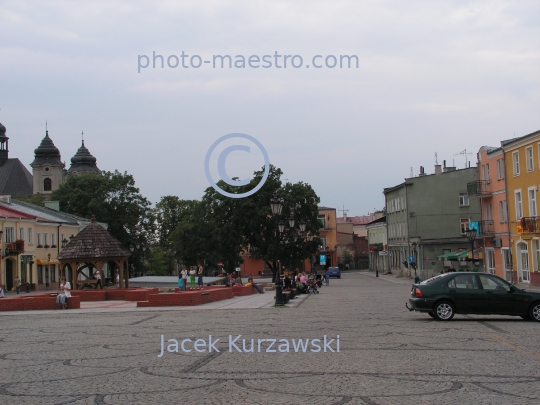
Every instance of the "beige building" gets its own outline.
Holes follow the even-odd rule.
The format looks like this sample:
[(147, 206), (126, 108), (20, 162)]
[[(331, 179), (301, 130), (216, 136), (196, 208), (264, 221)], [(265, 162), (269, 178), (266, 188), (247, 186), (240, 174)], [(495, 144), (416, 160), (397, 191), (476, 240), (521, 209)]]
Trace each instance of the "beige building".
[(67, 275), (60, 273), (59, 263), (57, 257), (62, 248), (62, 241), (67, 242), (72, 235), (77, 235), (80, 229), (84, 228), (90, 221), (46, 208), (14, 200), (9, 196), (0, 196), (0, 215), (1, 247), (2, 259), (0, 263), (0, 284), (4, 290), (12, 290), (14, 280), (18, 277), (23, 284), (22, 291), (26, 291), (26, 283), (29, 283), (32, 290), (54, 290), (58, 288), (59, 277)]

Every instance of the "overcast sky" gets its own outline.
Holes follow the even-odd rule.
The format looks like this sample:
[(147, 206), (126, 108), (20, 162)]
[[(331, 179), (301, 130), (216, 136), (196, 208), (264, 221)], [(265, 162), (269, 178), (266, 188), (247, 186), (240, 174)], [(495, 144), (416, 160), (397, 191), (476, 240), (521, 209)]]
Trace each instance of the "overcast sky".
[[(204, 158), (211, 144), (225, 134), (236, 132), (253, 135), (267, 150), (271, 163), (283, 170), (285, 179), (310, 183), (321, 198), (322, 205), (349, 209), (348, 215), (362, 215), (384, 206), (383, 188), (398, 184), (412, 172), (417, 176), (421, 165), (431, 174), (437, 151), (439, 162), (455, 160), (457, 168), (465, 166), (465, 155), (454, 155), (466, 149), (471, 160), (482, 145), (498, 146), (502, 140), (540, 130), (540, 1), (511, 1), (239, 1), (14, 1), (0, 1), (0, 122), (7, 127), (11, 157), (18, 157), (26, 166), (33, 161), (33, 152), (44, 136), (46, 119), (51, 137), (68, 166), (79, 145), (81, 129), (85, 134), (85, 142), (101, 169), (126, 171), (133, 175), (143, 195), (155, 203), (164, 195), (176, 195), (184, 199), (199, 199), (209, 185), (204, 172)], [(300, 68), (215, 68), (205, 63), (199, 68), (168, 68), (167, 56), (183, 53), (210, 61), (215, 54), (244, 55), (301, 55), (304, 65)], [(264, 164), (260, 155), (237, 151), (230, 154), (226, 166), (229, 175), (244, 178)], [(322, 55), (321, 64), (328, 55), (358, 55), (359, 68), (308, 68), (314, 55)], [(147, 68), (138, 73), (138, 55), (152, 55), (153, 51), (165, 57), (165, 67)]]

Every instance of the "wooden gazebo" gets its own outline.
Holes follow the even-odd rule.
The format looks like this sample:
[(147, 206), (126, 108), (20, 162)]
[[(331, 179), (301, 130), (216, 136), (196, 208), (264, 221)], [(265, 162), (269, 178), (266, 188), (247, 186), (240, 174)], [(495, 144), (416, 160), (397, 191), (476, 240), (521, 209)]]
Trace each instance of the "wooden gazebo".
[[(129, 251), (123, 247), (119, 241), (115, 238), (92, 217), (91, 223), (69, 241), (57, 257), (61, 265), (61, 269), (64, 270), (66, 266), (70, 266), (70, 277), (73, 289), (78, 289), (90, 284), (95, 284), (95, 274), (99, 272), (103, 281), (103, 268), (106, 263), (115, 263), (119, 277), (119, 284), (120, 288), (129, 288), (128, 258), (132, 255)], [(115, 282), (116, 274), (112, 272), (113, 283)]]

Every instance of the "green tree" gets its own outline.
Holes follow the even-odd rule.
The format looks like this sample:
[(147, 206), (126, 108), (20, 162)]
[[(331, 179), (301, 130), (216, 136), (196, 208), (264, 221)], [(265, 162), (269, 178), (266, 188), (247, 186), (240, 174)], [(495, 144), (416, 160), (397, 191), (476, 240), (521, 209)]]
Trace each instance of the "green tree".
[[(155, 223), (153, 212), (147, 199), (141, 195), (139, 190), (135, 185), (135, 180), (131, 174), (116, 172), (88, 173), (77, 175), (69, 176), (61, 186), (51, 194), (51, 199), (59, 201), (61, 211), (88, 218), (95, 216), (96, 220), (107, 223), (109, 232), (114, 236), (128, 249), (132, 246), (141, 245), (147, 246), (153, 242)], [(143, 270), (143, 252), (135, 250), (132, 259), (136, 271)]]
[[(214, 230), (210, 239), (226, 268), (230, 271), (241, 261), (240, 253), (247, 250), (257, 259), (264, 260), (275, 276), (279, 267), (278, 262), (289, 262), (293, 265), (299, 264), (304, 259), (311, 257), (317, 250), (317, 237), (312, 242), (298, 235), (299, 219), (306, 221), (306, 234), (317, 235), (319, 224), (317, 219), (319, 199), (310, 185), (300, 182), (295, 184), (287, 183), (283, 186), (281, 180), (282, 170), (271, 165), (267, 180), (259, 191), (248, 197), (235, 199), (223, 196), (211, 188), (207, 189), (201, 203), (206, 224)], [(285, 230), (281, 236), (278, 232), (276, 219), (272, 217), (270, 201), (275, 191), (285, 200), (281, 218), (285, 223)], [(254, 177), (248, 185), (235, 188), (221, 181), (217, 185), (224, 190), (233, 193), (244, 193), (254, 188), (262, 179), (264, 171), (255, 172)], [(288, 219), (291, 215), (295, 217), (296, 222), (294, 230), (289, 226)]]

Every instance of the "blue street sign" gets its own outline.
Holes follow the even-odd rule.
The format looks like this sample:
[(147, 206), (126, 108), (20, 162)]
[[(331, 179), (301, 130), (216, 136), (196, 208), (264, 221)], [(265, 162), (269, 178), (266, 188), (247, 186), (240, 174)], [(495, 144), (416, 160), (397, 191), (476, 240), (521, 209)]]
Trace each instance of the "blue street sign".
[(414, 256), (409, 256), (409, 262), (414, 262), (415, 261)]
[(320, 265), (326, 265), (326, 255), (320, 255)]

